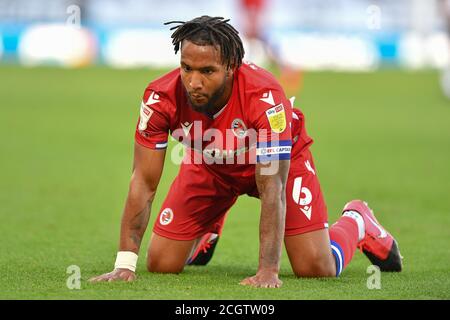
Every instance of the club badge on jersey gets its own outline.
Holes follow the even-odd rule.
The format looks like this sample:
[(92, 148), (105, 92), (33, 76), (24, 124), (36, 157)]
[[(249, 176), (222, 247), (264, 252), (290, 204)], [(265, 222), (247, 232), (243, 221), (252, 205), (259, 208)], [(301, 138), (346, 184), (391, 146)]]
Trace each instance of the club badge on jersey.
[(278, 133), (282, 133), (286, 128), (286, 117), (284, 107), (282, 103), (271, 108), (266, 111), (266, 115), (268, 119), (271, 128), (273, 132)]
[(247, 128), (243, 120), (238, 118), (237, 118), (233, 120), (231, 127), (231, 129), (234, 135), (239, 138), (244, 138), (247, 134)]

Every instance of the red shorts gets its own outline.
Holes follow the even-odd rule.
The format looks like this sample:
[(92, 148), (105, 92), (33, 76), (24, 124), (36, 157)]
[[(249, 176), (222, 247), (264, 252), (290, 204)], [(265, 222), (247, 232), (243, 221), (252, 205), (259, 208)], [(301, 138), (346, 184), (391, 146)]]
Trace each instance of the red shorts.
[[(191, 240), (196, 239), (209, 232), (220, 233), (227, 213), (239, 196), (232, 188), (218, 177), (210, 173), (204, 165), (182, 164), (178, 175), (172, 184), (155, 223), (153, 231), (157, 234), (170, 239), (179, 240)], [(286, 221), (285, 236), (296, 235), (328, 227), (328, 221), (327, 210), (316, 173), (311, 153), (307, 149), (291, 160), (286, 191)], [(254, 191), (248, 194), (252, 196), (258, 196), (255, 182)]]

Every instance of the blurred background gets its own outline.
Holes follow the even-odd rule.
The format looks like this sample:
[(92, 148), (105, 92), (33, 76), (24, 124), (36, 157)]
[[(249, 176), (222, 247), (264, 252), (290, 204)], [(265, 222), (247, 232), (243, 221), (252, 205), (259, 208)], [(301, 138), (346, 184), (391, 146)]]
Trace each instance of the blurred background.
[[(11, 298), (188, 299), (391, 299), (450, 299), (450, 169), (450, 100), (449, 33), (450, 1), (437, 0), (141, 0), (0, 0), (0, 231), (4, 244), (0, 256), (0, 298)], [(258, 259), (259, 201), (243, 195), (231, 210), (211, 263), (204, 269), (188, 268), (179, 276), (154, 275), (146, 272), (145, 257), (152, 226), (178, 168), (171, 156), (175, 142), (169, 143), (163, 175), (153, 205), (150, 225), (143, 241), (138, 266), (139, 281), (133, 284), (90, 285), (86, 279), (111, 270), (117, 250), (120, 220), (132, 169), (134, 134), (143, 92), (148, 83), (178, 65), (179, 56), (174, 55), (169, 28), (164, 22), (174, 20), (188, 20), (204, 14), (228, 17), (244, 38), (247, 59), (268, 68), (279, 78), (288, 95), (297, 97), (295, 106), (305, 113), (308, 132), (315, 140), (312, 150), (328, 209), (330, 224), (337, 220), (345, 203), (352, 199), (363, 199), (369, 202), (381, 223), (397, 238), (404, 260), (404, 273), (383, 275), (382, 290), (368, 290), (366, 286), (368, 260), (358, 253), (339, 279), (318, 280), (295, 279), (284, 252), (280, 274), (284, 282), (283, 290), (256, 291), (236, 286), (244, 277), (254, 273)], [(81, 290), (69, 290), (66, 269), (72, 265), (79, 266), (82, 275)]]
[(449, 47), (446, 33), (445, 8), (449, 6), (442, 0), (315, 0), (193, 0), (189, 1), (159, 0), (0, 0), (0, 58), (2, 63), (16, 63), (25, 65), (52, 64), (71, 67), (99, 64), (120, 68), (133, 67), (177, 66), (177, 59), (172, 53), (169, 29), (162, 23), (171, 20), (187, 20), (204, 14), (231, 17), (231, 22), (246, 38), (247, 58), (259, 63), (268, 61), (264, 46), (269, 45), (278, 59), (289, 65), (306, 70), (314, 69), (349, 70), (372, 70), (386, 65), (407, 68), (443, 68), (449, 61)]

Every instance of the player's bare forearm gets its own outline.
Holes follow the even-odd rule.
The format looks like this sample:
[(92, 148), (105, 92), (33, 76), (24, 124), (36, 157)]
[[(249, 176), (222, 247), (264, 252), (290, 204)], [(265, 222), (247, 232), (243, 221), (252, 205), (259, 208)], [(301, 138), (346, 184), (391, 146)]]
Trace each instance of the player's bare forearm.
[(149, 221), (151, 205), (154, 198), (159, 181), (162, 173), (165, 155), (165, 151), (148, 149), (136, 143), (135, 145), (133, 170), (128, 195), (126, 202), (121, 224), (120, 247), (120, 251), (132, 251), (137, 254), (139, 250), (141, 242)]
[(149, 189), (148, 185), (133, 174), (130, 185), (130, 189), (128, 195), (121, 223), (120, 245), (119, 251), (132, 251), (138, 254), (141, 242), (149, 221), (151, 204), (155, 194), (155, 190)]
[(260, 251), (258, 272), (255, 277), (249, 278), (243, 281), (243, 284), (265, 287), (278, 287), (282, 284), (278, 278), (285, 224), (286, 203), (285, 196), (286, 184), (290, 163), (287, 159), (279, 162), (273, 162), (269, 164), (258, 164), (256, 167), (256, 181), (261, 201), (260, 236)]
[(260, 247), (259, 266), (258, 271), (266, 271), (278, 274), (282, 248), (282, 243), (284, 235), (285, 219), (285, 189), (279, 186), (274, 185), (266, 187), (266, 194), (260, 195), (261, 199), (260, 237)]

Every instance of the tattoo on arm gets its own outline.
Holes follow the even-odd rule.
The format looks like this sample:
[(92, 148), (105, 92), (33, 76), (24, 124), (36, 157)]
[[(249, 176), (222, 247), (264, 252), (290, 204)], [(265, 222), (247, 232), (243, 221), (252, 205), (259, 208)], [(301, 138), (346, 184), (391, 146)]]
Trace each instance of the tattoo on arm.
[(122, 222), (122, 228), (121, 234), (120, 249), (124, 251), (129, 251), (138, 252), (140, 247), (143, 236), (147, 227), (150, 215), (150, 207), (152, 203), (148, 202), (143, 209), (136, 214), (132, 217), (127, 219), (126, 214), (125, 215)]

